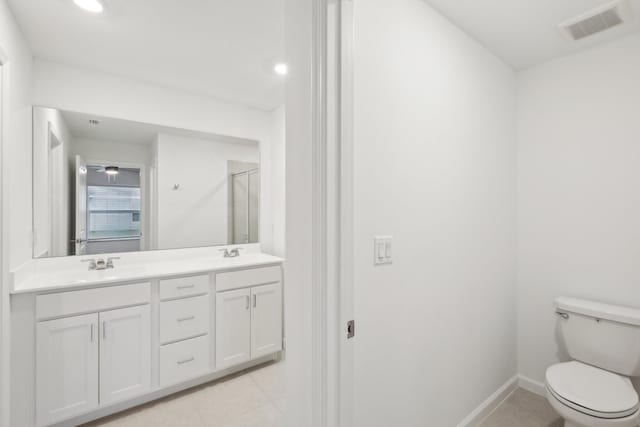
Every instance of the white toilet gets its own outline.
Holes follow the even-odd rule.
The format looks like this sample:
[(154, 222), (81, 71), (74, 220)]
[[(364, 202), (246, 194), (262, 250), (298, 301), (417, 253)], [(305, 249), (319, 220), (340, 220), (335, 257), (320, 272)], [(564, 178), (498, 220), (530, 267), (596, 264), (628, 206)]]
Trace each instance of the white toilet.
[(559, 332), (573, 361), (557, 364), (548, 368), (546, 374), (547, 398), (552, 406), (565, 421), (565, 427), (637, 427), (640, 422), (640, 403), (638, 395), (631, 382), (629, 377), (640, 376), (640, 310), (636, 309), (571, 298), (561, 297), (556, 299), (556, 312), (559, 317)]

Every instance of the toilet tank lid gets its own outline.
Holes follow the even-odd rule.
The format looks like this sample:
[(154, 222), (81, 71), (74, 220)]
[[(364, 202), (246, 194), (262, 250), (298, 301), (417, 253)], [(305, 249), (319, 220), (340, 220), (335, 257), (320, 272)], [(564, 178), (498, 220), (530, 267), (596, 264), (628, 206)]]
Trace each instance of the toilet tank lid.
[(556, 308), (559, 310), (601, 319), (638, 326), (640, 326), (640, 309), (630, 307), (607, 304), (599, 302), (567, 297), (559, 297), (555, 299)]

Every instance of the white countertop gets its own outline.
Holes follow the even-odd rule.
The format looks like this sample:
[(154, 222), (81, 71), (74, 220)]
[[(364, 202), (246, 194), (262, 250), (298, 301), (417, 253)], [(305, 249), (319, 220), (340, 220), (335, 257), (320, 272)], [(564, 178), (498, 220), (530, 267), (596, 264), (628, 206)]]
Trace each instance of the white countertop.
[[(12, 272), (13, 281), (12, 294), (36, 293), (44, 291), (65, 290), (136, 281), (147, 280), (160, 277), (196, 274), (282, 263), (285, 259), (259, 252), (254, 245), (241, 245), (244, 249), (239, 257), (225, 258), (219, 253), (220, 248), (204, 248), (169, 250), (119, 254), (93, 255), (74, 257), (35, 259)], [(115, 269), (89, 271), (87, 263), (82, 263), (81, 259), (100, 258), (105, 259), (110, 256), (118, 256), (122, 259), (114, 261)]]

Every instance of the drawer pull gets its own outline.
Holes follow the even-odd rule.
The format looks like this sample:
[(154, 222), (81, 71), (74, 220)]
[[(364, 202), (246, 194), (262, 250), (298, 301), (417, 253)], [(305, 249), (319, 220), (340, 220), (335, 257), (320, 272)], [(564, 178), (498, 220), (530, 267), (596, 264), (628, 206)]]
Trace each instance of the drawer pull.
[(183, 360), (177, 361), (178, 366), (179, 365), (181, 365), (194, 361), (195, 359), (196, 358), (192, 356), (192, 357)]
[(182, 322), (192, 320), (196, 319), (195, 318), (195, 316), (187, 316), (189, 317), (179, 318), (178, 317), (177, 322)]
[(194, 288), (195, 286), (195, 284), (191, 284), (189, 285), (185, 285), (177, 286), (177, 288), (178, 290)]

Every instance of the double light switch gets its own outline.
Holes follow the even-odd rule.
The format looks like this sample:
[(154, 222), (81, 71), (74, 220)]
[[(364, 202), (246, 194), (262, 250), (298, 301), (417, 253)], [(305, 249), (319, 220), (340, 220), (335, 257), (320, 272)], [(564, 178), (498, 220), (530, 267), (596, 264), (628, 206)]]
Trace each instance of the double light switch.
[(374, 265), (391, 264), (392, 262), (392, 236), (376, 236), (374, 239)]

